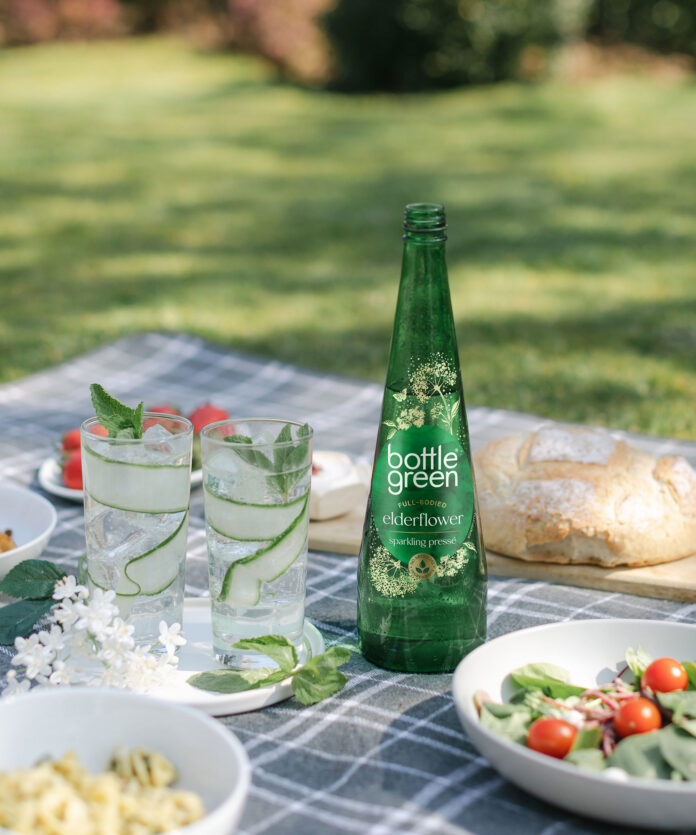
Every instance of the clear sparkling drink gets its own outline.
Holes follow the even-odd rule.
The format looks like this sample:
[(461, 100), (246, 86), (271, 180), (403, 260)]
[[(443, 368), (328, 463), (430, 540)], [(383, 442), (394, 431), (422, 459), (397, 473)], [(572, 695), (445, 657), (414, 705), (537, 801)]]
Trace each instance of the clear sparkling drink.
[(202, 431), (203, 478), (214, 648), (217, 659), (226, 666), (245, 668), (273, 665), (268, 658), (258, 653), (233, 648), (242, 639), (274, 634), (287, 637), (302, 656), (311, 464), (311, 430), (307, 425), (269, 420), (246, 420), (213, 424)]
[(157, 641), (160, 621), (182, 623), (193, 429), (190, 422), (184, 418), (146, 413), (143, 436), (138, 439), (108, 438), (95, 435), (90, 430), (98, 421), (95, 417), (83, 423), (81, 436), (85, 511), (87, 583), (90, 589), (114, 590), (121, 616), (134, 626), (134, 637), (138, 645), (151, 645)]

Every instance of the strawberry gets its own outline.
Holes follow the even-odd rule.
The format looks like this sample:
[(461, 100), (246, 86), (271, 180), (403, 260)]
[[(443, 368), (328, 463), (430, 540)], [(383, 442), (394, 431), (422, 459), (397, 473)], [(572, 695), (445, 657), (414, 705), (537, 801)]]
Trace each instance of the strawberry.
[[(176, 407), (171, 404), (161, 404), (147, 407), (146, 411), (150, 412), (168, 414), (178, 416), (182, 415), (181, 411)], [(154, 418), (146, 418), (143, 422), (143, 431), (154, 425), (160, 424), (166, 429), (170, 431), (175, 431), (176, 427), (175, 423), (169, 422), (162, 420), (158, 420)]]
[[(80, 449), (81, 444), (80, 431), (79, 427), (70, 430), (63, 435), (62, 441), (61, 454), (66, 455), (74, 450)], [(108, 430), (100, 424), (95, 424), (90, 429), (90, 433), (95, 435), (104, 437), (108, 436)]]
[(177, 407), (170, 404), (159, 404), (161, 405), (148, 406), (146, 411), (151, 412), (175, 415), (178, 416), (182, 416), (182, 412)]
[(62, 442), (62, 452), (68, 452), (76, 449), (80, 449), (80, 430), (79, 427), (70, 430), (63, 435)]
[[(189, 419), (193, 424), (195, 436), (200, 434), (201, 429), (210, 424), (217, 421), (224, 420), (229, 418), (229, 413), (223, 409), (208, 403), (198, 407), (189, 415)], [(231, 427), (231, 433), (233, 432)]]
[(83, 486), (82, 473), (81, 450), (79, 449), (72, 450), (63, 465), (62, 476), (65, 486), (72, 489), (82, 490)]

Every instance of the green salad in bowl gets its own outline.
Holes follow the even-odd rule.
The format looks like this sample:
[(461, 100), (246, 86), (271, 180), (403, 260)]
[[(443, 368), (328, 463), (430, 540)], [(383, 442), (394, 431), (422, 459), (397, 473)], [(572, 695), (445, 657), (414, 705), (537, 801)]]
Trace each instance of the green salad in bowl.
[(570, 674), (562, 667), (548, 663), (530, 663), (511, 671), (508, 678), (511, 694), (504, 703), (495, 702), (482, 690), (477, 691), (473, 698), (482, 725), (490, 731), (538, 752), (593, 771), (606, 771), (606, 778), (620, 780), (635, 777), (676, 781), (696, 781), (696, 663), (665, 657), (654, 659), (643, 649), (627, 649), (625, 667), (608, 683), (587, 687), (570, 682)]

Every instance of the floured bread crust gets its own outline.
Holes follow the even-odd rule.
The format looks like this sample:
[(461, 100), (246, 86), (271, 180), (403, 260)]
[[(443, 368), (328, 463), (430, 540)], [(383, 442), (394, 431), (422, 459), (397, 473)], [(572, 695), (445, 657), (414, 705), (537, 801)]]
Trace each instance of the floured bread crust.
[(491, 442), (474, 454), (474, 464), (485, 545), (493, 551), (531, 561), (563, 563), (587, 563), (605, 566), (641, 566), (671, 561), (696, 553), (696, 473), (683, 457), (665, 456), (658, 459), (615, 438), (606, 430), (550, 424), (527, 436), (513, 436)]

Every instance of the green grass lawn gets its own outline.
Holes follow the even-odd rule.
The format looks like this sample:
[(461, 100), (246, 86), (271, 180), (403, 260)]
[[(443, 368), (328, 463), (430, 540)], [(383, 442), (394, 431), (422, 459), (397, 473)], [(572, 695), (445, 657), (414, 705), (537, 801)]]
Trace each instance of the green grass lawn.
[(401, 257), (400, 215), (407, 201), (434, 200), (445, 202), (450, 222), (449, 267), (468, 402), (663, 434), (696, 438), (696, 211), (696, 83), (620, 77), (584, 84), (507, 85), (408, 97), (347, 97), (304, 91), (282, 84), (252, 58), (201, 53), (173, 40), (139, 41), (38, 47), (0, 53), (0, 380), (11, 380), (130, 332), (147, 329), (186, 330), (225, 345), (331, 371), (383, 379)]

